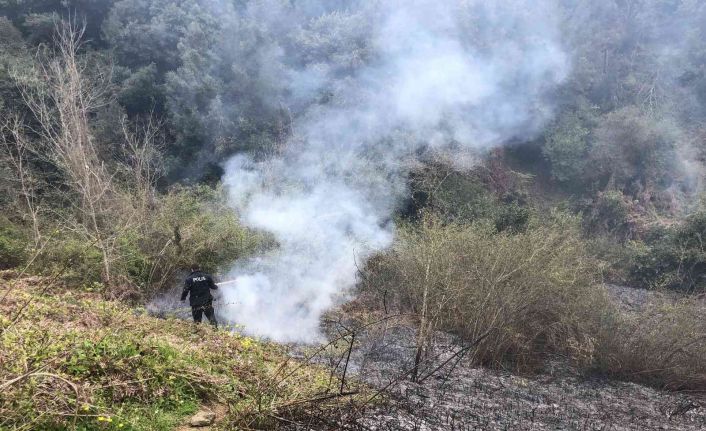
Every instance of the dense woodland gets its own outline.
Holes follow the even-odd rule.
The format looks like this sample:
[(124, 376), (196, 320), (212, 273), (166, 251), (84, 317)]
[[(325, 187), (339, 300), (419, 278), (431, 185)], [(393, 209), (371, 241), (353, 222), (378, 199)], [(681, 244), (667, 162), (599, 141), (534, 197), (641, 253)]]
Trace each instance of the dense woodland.
[[(179, 235), (186, 241), (196, 241), (211, 270), (253, 249), (250, 239), (232, 250), (208, 249), (207, 237), (215, 244), (232, 244), (216, 237), (242, 234), (228, 211), (219, 212), (218, 185), (224, 159), (240, 151), (269, 155), (287, 139), (291, 123), (306, 107), (294, 103), (284, 70), (326, 64), (333, 76), (332, 86), (370, 60), (362, 11), (346, 8), (345, 2), (295, 2), (278, 4), (282, 13), (307, 16), (302, 25), (286, 27), (284, 17), (260, 14), (268, 2), (234, 2), (232, 9), (189, 1), (125, 1), (73, 2), (3, 1), (2, 35), (3, 209), (2, 264), (5, 268), (23, 264), (44, 241), (51, 238), (40, 258), (57, 265), (57, 257), (74, 256), (82, 262), (84, 282), (129, 285), (142, 290), (172, 274), (164, 265), (184, 265), (194, 247), (179, 248)], [(540, 136), (491, 152), (481, 170), (451, 172), (449, 167), (429, 163), (410, 175), (410, 202), (400, 207), (403, 217), (429, 210), (445, 219), (463, 223), (492, 218), (498, 230), (522, 229), (538, 208), (558, 205), (581, 217), (586, 239), (615, 267), (614, 275), (635, 286), (666, 286), (692, 290), (700, 287), (704, 258), (698, 242), (705, 224), (700, 215), (706, 94), (705, 10), (698, 1), (643, 1), (589, 2), (563, 1), (560, 12), (572, 65), (570, 76), (553, 95), (556, 116)], [(79, 138), (87, 140), (77, 150), (89, 152), (89, 165), (73, 167), (71, 140)], [(110, 201), (95, 208), (96, 223), (88, 222), (84, 200)], [(470, 43), (489, 44), (493, 36), (478, 34)], [(90, 170), (100, 184), (81, 184)], [(67, 24), (74, 26), (70, 35), (56, 31)], [(306, 103), (325, 103), (325, 92)], [(210, 217), (213, 225), (196, 222), (194, 217)], [(57, 124), (57, 115), (76, 124)], [(135, 215), (144, 210), (160, 219)], [(185, 208), (179, 215), (168, 208)], [(133, 220), (117, 220), (128, 213)], [(198, 211), (204, 205), (215, 211)]]
[[(440, 328), (471, 340), (483, 337), (472, 360), (479, 364), (533, 371), (546, 351), (568, 352), (578, 366), (663, 388), (703, 390), (706, 386), (704, 320), (694, 299), (706, 289), (706, 211), (702, 195), (706, 159), (706, 6), (700, 0), (557, 0), (557, 14), (570, 67), (567, 78), (550, 94), (551, 118), (540, 132), (476, 152), (477, 162), (463, 169), (428, 152), (406, 173), (406, 198), (397, 204), (395, 245), (374, 255), (361, 269), (359, 289), (364, 301), (377, 304), (384, 294), (386, 304), (417, 315), (419, 356), (424, 354), (428, 334)], [(57, 279), (74, 290), (98, 292), (105, 298), (139, 306), (156, 293), (172, 286), (195, 261), (210, 271), (227, 270), (233, 262), (278, 247), (268, 233), (248, 229), (230, 206), (222, 184), (223, 161), (240, 152), (261, 160), (279, 152), (292, 136), (292, 126), (312, 105), (334, 103), (338, 89), (355, 71), (376, 60), (369, 36), (377, 2), (256, 0), (0, 0), (0, 269)], [(684, 293), (684, 303), (659, 307), (635, 319), (617, 318), (599, 287), (603, 282)], [(291, 72), (309, 73), (326, 68), (327, 83), (314, 94), (292, 86)], [(495, 35), (478, 31), (471, 20), (465, 41), (482, 51), (494, 49)], [(24, 405), (12, 406), (17, 426)], [(653, 325), (659, 313), (672, 313), (660, 325)], [(183, 397), (200, 397), (184, 386)]]

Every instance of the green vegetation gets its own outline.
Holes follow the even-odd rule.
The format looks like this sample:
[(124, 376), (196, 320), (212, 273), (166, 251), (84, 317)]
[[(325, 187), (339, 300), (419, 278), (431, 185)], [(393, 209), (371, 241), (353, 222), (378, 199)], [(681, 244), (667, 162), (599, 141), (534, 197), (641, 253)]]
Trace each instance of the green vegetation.
[(27, 247), (28, 237), (18, 226), (12, 223), (4, 217), (0, 216), (0, 269), (12, 268), (23, 264), (27, 258)]
[[(27, 250), (2, 242), (3, 266), (16, 266), (56, 228), (69, 244), (50, 246), (41, 267), (52, 267), (55, 257), (75, 254), (80, 244), (90, 249), (80, 265), (95, 266), (84, 275), (86, 283), (131, 284), (139, 292), (161, 287), (173, 272), (160, 270), (166, 261), (182, 264), (194, 258), (203, 259), (211, 269), (255, 250), (255, 234), (246, 239), (235, 218), (224, 214), (204, 190), (199, 183), (216, 187), (222, 173), (218, 162), (241, 150), (260, 158), (277, 151), (291, 132), (291, 121), (307, 107), (284, 107), (277, 101), (290, 92), (284, 70), (292, 63), (303, 70), (315, 70), (325, 63), (331, 76), (350, 76), (371, 61), (370, 20), (345, 1), (331, 2), (313, 11), (307, 6), (277, 5), (298, 23), (286, 28), (248, 10), (247, 2), (225, 9), (193, 0), (144, 2), (123, 0), (100, 2), (2, 2), (0, 22), (0, 114), (4, 150), (0, 159), (0, 189), (7, 192), (0, 202), (15, 230), (31, 234)], [(706, 76), (703, 71), (704, 9), (695, 2), (665, 2), (649, 0), (634, 10), (629, 2), (558, 2), (560, 26), (573, 29), (564, 42), (575, 67), (557, 95), (557, 117), (533, 142), (523, 145), (525, 158), (504, 171), (502, 156), (471, 175), (435, 164), (411, 180), (415, 197), (426, 197), (429, 202), (415, 202), (415, 207), (431, 207), (444, 219), (463, 223), (490, 217), (498, 230), (524, 230), (535, 206), (545, 209), (548, 205), (528, 205), (528, 200), (543, 201), (548, 197), (529, 193), (536, 178), (546, 179), (545, 190), (565, 195), (570, 207), (583, 216), (587, 236), (626, 256), (638, 249), (668, 257), (676, 275), (667, 277), (662, 269), (647, 269), (642, 255), (620, 260), (628, 266), (609, 273), (632, 274), (622, 279), (638, 285), (697, 288), (704, 262), (692, 252), (686, 273), (663, 247), (652, 225), (664, 219), (678, 225), (695, 207), (702, 150)], [(150, 215), (173, 211), (180, 192), (204, 199), (199, 217), (210, 217), (199, 243), (209, 234), (230, 230), (211, 242), (227, 245), (226, 250), (201, 242), (195, 255), (179, 255), (174, 234), (190, 223), (168, 215), (155, 222)], [(77, 156), (61, 159), (61, 147), (88, 138), (88, 166), (76, 164)], [(64, 79), (94, 95), (94, 102), (86, 106), (60, 82)], [(323, 88), (306, 103), (325, 103), (332, 88)], [(96, 180), (91, 184), (76, 183), (87, 168)], [(99, 198), (103, 201), (92, 213), (82, 204)], [(72, 35), (65, 31), (72, 18), (85, 20), (85, 29), (74, 21)], [(484, 35), (472, 33), (470, 43), (484, 45)], [(150, 221), (151, 227), (135, 226), (134, 220)], [(94, 265), (96, 250), (101, 254), (101, 269)], [(57, 129), (56, 117), (71, 119)], [(673, 29), (684, 29), (677, 39)]]
[[(3, 221), (2, 250), (7, 267), (17, 266), (31, 255), (28, 271), (43, 274), (61, 273), (63, 278), (75, 285), (104, 285), (110, 295), (137, 298), (148, 295), (172, 282), (177, 272), (197, 261), (207, 269), (212, 271), (254, 251), (265, 239), (242, 227), (231, 209), (226, 207), (223, 189), (204, 186), (174, 186), (163, 192), (158, 191), (157, 184), (162, 177), (164, 156), (160, 149), (161, 132), (159, 123), (153, 118), (132, 122), (113, 112), (116, 108), (109, 94), (115, 88), (108, 80), (104, 58), (80, 53), (84, 30), (67, 23), (56, 27), (56, 52), (38, 56), (38, 60), (29, 60), (28, 72), (14, 78), (30, 119), (17, 114), (3, 114), (0, 124), (0, 142), (5, 150), (3, 159), (13, 194), (6, 206), (11, 216), (29, 226), (20, 228), (7, 220)], [(23, 229), (31, 232), (31, 238), (18, 236)], [(106, 151), (115, 153), (112, 158), (105, 158)]]
[(423, 357), (433, 332), (439, 330), (452, 332), (474, 346), (469, 360), (487, 366), (528, 371), (541, 367), (548, 354), (557, 353), (568, 356), (576, 366), (588, 372), (599, 371), (616, 377), (652, 385), (660, 388), (706, 390), (706, 325), (702, 317), (706, 306), (699, 298), (666, 299), (652, 303), (645, 309), (626, 313), (619, 311), (600, 282), (601, 263), (590, 255), (577, 219), (562, 213), (552, 213), (546, 222), (532, 221), (523, 233), (499, 232), (487, 221), (470, 224), (444, 223), (433, 216), (425, 216), (420, 224), (403, 226), (392, 249), (371, 260), (365, 272), (365, 292), (383, 299), (392, 310), (414, 316), (418, 327), (418, 354)]
[(655, 226), (646, 235), (646, 240), (639, 242), (633, 242), (629, 247), (634, 254), (629, 276), (637, 284), (649, 286), (655, 288), (671, 288), (691, 292), (695, 291), (700, 292), (704, 291), (706, 287), (706, 256), (704, 248), (703, 239), (706, 235), (706, 213), (700, 211), (690, 215), (682, 222), (669, 226)]
[(94, 288), (102, 285), (108, 295), (128, 295), (134, 299), (143, 298), (172, 283), (175, 275), (197, 261), (207, 270), (216, 271), (241, 257), (249, 255), (271, 243), (266, 236), (249, 230), (242, 226), (233, 211), (224, 204), (223, 191), (204, 186), (176, 188), (164, 196), (155, 197), (152, 210), (156, 213), (142, 223), (132, 225), (115, 235), (112, 249), (111, 276), (119, 281), (112, 284), (105, 284), (103, 254), (95, 242), (72, 229), (64, 229), (51, 222), (39, 230), (44, 236), (39, 247), (34, 249), (29, 235), (7, 220), (0, 233), (0, 253), (7, 268), (18, 267), (32, 257), (26, 272), (51, 276), (57, 273), (66, 284)]
[[(306, 417), (308, 407), (306, 400), (335, 392), (339, 388), (326, 369), (293, 361), (279, 347), (223, 330), (215, 331), (206, 325), (198, 327), (188, 322), (173, 319), (161, 320), (138, 313), (118, 303), (101, 300), (96, 295), (68, 291), (48, 296), (41, 294), (48, 280), (34, 279), (31, 286), (22, 281), (15, 285), (3, 280), (3, 291), (14, 289), (1, 308), (0, 366), (0, 429), (72, 429), (172, 430), (204, 404), (220, 412), (218, 429), (275, 429), (282, 418)], [(344, 401), (333, 397), (327, 402), (317, 403), (317, 407), (332, 412)], [(23, 312), (23, 318), (12, 324), (19, 312)]]
[(499, 231), (521, 232), (526, 228), (532, 214), (532, 209), (527, 203), (528, 196), (526, 186), (531, 177), (496, 166), (490, 161), (482, 167), (466, 172), (459, 171), (449, 167), (437, 164), (430, 164), (412, 175), (412, 195), (417, 197), (416, 210), (430, 210), (445, 220), (458, 223), (469, 223), (481, 220), (489, 221)]
[(588, 146), (587, 138), (590, 132), (588, 128), (584, 126), (581, 118), (572, 112), (559, 119), (554, 127), (546, 134), (546, 142), (542, 150), (544, 155), (551, 164), (553, 178), (562, 183), (580, 181), (584, 177), (587, 166)]
[[(194, 262), (213, 272), (278, 245), (268, 234), (247, 229), (227, 202), (220, 163), (237, 152), (247, 152), (256, 162), (276, 153), (294, 136), (292, 122), (329, 101), (378, 58), (368, 10), (361, 12), (345, 0), (320, 2), (207, 2), (199, 0), (116, 0), (94, 1), (0, 0), (0, 268), (24, 276), (0, 283), (0, 429), (102, 429), (170, 430), (202, 404), (226, 408), (225, 422), (234, 428), (276, 428), (279, 420), (308, 414), (300, 401), (328, 392), (329, 372), (291, 362), (278, 347), (224, 331), (214, 332), (176, 320), (155, 320), (128, 308), (174, 284), (181, 272)], [(581, 369), (671, 389), (706, 390), (706, 331), (703, 304), (697, 295), (706, 291), (706, 211), (702, 206), (706, 132), (706, 8), (698, 1), (560, 1), (555, 14), (572, 67), (564, 83), (551, 95), (556, 113), (541, 132), (517, 135), (518, 142), (479, 154), (470, 168), (424, 149), (408, 178), (408, 207), (397, 215), (395, 244), (363, 265), (363, 293), (382, 296), (418, 326), (417, 357), (424, 356), (433, 330), (450, 331), (475, 346), (470, 360), (486, 366), (536, 371), (548, 353), (565, 354)], [(677, 294), (627, 313), (617, 308), (602, 283), (613, 282)], [(468, 46), (490, 56), (497, 38), (469, 19)], [(310, 88), (290, 88), (292, 70), (311, 77)], [(257, 8), (276, 4), (282, 16), (270, 17)]]

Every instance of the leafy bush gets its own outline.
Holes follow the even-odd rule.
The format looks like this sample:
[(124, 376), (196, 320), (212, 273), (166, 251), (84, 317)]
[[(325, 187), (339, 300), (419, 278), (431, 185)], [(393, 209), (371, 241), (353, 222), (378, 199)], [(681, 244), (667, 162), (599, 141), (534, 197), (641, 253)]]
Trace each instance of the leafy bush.
[(562, 117), (555, 126), (547, 133), (546, 140), (543, 150), (544, 155), (551, 164), (552, 176), (560, 182), (568, 182), (580, 180), (586, 167), (587, 156), (589, 148), (588, 137), (590, 131), (583, 123), (578, 115), (571, 113)]
[(227, 205), (227, 198), (222, 189), (215, 189), (205, 186), (200, 186), (189, 189), (177, 189), (165, 198), (159, 222), (162, 226), (179, 227), (181, 238), (180, 244), (181, 250), (180, 260), (182, 264), (197, 262), (209, 270), (216, 270), (224, 264), (228, 264), (254, 251), (263, 239), (262, 235), (250, 231), (241, 224), (235, 211)]
[(60, 275), (67, 283), (80, 286), (91, 287), (101, 282), (103, 267), (103, 257), (100, 251), (94, 244), (77, 238), (70, 233), (62, 233), (51, 238), (46, 246), (38, 256), (30, 269), (34, 272), (47, 275)]
[(29, 237), (28, 239), (24, 231), (4, 217), (0, 215), (0, 269), (6, 269), (16, 267), (26, 262)]
[(593, 235), (600, 234), (608, 234), (614, 237), (619, 241), (623, 241), (629, 237), (633, 231), (631, 220), (633, 208), (632, 203), (621, 191), (614, 190), (610, 190), (605, 192), (599, 192), (594, 199), (579, 207), (584, 213), (584, 220), (586, 231)]
[(498, 206), (493, 215), (493, 223), (497, 231), (506, 231), (517, 232), (524, 231), (530, 222), (531, 212), (530, 208), (521, 205), (514, 201), (510, 201)]
[(116, 267), (114, 269), (119, 273), (125, 276), (135, 284), (143, 288), (149, 285), (150, 277), (154, 264), (152, 257), (148, 253), (150, 248), (146, 247), (145, 239), (137, 229), (134, 229), (123, 232), (117, 239), (118, 259)]
[(138, 230), (124, 233), (121, 237), (121, 267), (141, 289), (157, 289), (172, 282), (176, 274), (196, 263), (207, 271), (216, 272), (221, 269), (267, 245), (266, 237), (243, 226), (234, 210), (226, 205), (227, 199), (222, 189), (214, 189), (207, 186), (177, 187), (159, 199), (157, 212)]
[(634, 283), (644, 286), (656, 288), (671, 288), (689, 291), (702, 290), (706, 287), (706, 250), (703, 242), (706, 237), (706, 212), (700, 211), (689, 216), (683, 222), (670, 226), (657, 226), (652, 229), (643, 241), (634, 242), (629, 245), (634, 257), (630, 263), (630, 277)]
[[(426, 170), (416, 174), (413, 179), (414, 193), (421, 194), (424, 198), (420, 206), (424, 209), (430, 210), (445, 220), (460, 223), (469, 223), (481, 221), (486, 221), (494, 225), (498, 231), (521, 231), (525, 229), (531, 216), (531, 210), (525, 203), (524, 191), (522, 187), (521, 181), (508, 180), (508, 190), (494, 191), (488, 183), (493, 179), (483, 178), (478, 171), (463, 172), (452, 170), (443, 166), (429, 165)], [(486, 169), (479, 169), (480, 173)]]
[[(158, 80), (156, 67), (153, 63), (138, 69), (123, 80), (118, 98), (120, 105), (124, 107), (126, 112), (130, 115), (155, 113), (160, 114), (165, 110), (165, 97), (162, 90), (157, 84)], [(129, 71), (120, 71), (127, 75)]]
[(676, 125), (662, 118), (656, 118), (634, 107), (626, 107), (607, 114), (601, 118), (595, 133), (595, 139), (590, 151), (590, 163), (591, 177), (603, 184), (614, 183), (616, 187), (630, 195), (635, 196), (647, 191), (669, 185), (679, 171), (675, 166), (679, 159), (676, 155), (676, 145), (678, 138)]
[(510, 362), (520, 369), (532, 367), (547, 350), (561, 351), (584, 356), (593, 349), (593, 337), (603, 313), (612, 310), (603, 291), (597, 286), (599, 265), (587, 255), (576, 218), (555, 212), (547, 224), (532, 223), (524, 233), (497, 232), (490, 223), (477, 223), (466, 226), (454, 223), (444, 224), (434, 217), (426, 217), (419, 226), (406, 225), (399, 229), (397, 242), (389, 252), (373, 260), (368, 270), (368, 288), (376, 292), (386, 292), (402, 311), (415, 313), (423, 321), (434, 322), (435, 328), (453, 332), (468, 340), (474, 340), (489, 331), (489, 335), (478, 345), (473, 361), (494, 366)]
[(598, 202), (586, 211), (585, 221), (587, 234), (591, 236), (591, 251), (603, 260), (611, 263), (611, 279), (616, 282), (644, 288), (657, 289), (674, 289), (688, 292), (703, 291), (706, 287), (706, 254), (703, 243), (706, 232), (706, 212), (699, 211), (690, 215), (681, 221), (669, 224), (661, 223), (648, 224), (637, 219), (629, 201), (619, 192), (607, 192), (599, 196)]
[[(113, 246), (111, 271), (114, 284), (108, 292), (112, 296), (136, 299), (146, 296), (166, 285), (170, 285), (176, 275), (196, 262), (206, 270), (215, 272), (265, 246), (265, 237), (242, 226), (235, 212), (224, 204), (226, 199), (221, 190), (203, 186), (176, 188), (166, 195), (156, 197), (149, 215), (138, 223), (134, 223), (117, 235)], [(92, 287), (101, 282), (103, 267), (101, 251), (93, 244), (69, 232), (57, 232), (37, 258), (31, 270), (41, 274), (61, 273), (62, 277), (68, 284)]]

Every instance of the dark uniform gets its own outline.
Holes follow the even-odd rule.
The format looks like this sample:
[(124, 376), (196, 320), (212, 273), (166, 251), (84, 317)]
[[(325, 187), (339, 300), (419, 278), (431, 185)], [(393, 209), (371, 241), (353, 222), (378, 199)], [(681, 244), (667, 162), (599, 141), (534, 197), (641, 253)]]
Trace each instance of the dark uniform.
[(195, 322), (202, 322), (202, 314), (205, 314), (209, 321), (213, 326), (217, 326), (212, 302), (213, 298), (210, 291), (212, 289), (217, 289), (217, 286), (210, 275), (200, 271), (193, 271), (186, 279), (184, 289), (181, 296), (183, 302), (189, 295), (189, 302), (192, 309), (193, 318)]

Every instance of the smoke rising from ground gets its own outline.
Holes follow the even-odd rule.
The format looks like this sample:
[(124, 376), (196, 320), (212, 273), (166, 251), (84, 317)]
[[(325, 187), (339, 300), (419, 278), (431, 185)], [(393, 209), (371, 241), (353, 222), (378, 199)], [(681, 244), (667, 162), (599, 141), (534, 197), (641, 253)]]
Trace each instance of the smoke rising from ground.
[(342, 75), (333, 64), (321, 63), (277, 71), (286, 77), (287, 103), (300, 104), (309, 97), (311, 101), (294, 119), (292, 136), (278, 155), (262, 160), (241, 154), (226, 162), (224, 178), (234, 206), (248, 225), (272, 233), (280, 246), (269, 254), (236, 264), (230, 275), (238, 282), (223, 290), (223, 303), (237, 302), (223, 317), (244, 325), (249, 332), (283, 341), (303, 341), (315, 339), (320, 317), (355, 284), (357, 268), (372, 253), (390, 245), (393, 238), (392, 215), (405, 189), (404, 177), (408, 163), (421, 153), (438, 150), (491, 148), (513, 139), (528, 139), (537, 134), (553, 113), (547, 98), (568, 74), (568, 61), (561, 48), (552, 1), (507, 0), (498, 2), (464, 1), (402, 0), (385, 2), (357, 2), (350, 19), (369, 25), (364, 65)]

